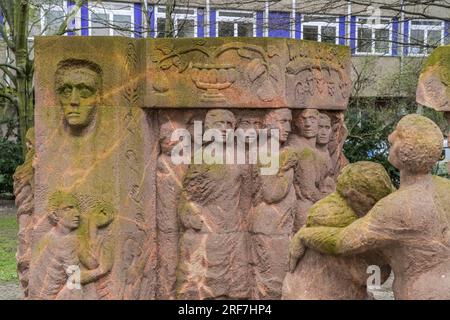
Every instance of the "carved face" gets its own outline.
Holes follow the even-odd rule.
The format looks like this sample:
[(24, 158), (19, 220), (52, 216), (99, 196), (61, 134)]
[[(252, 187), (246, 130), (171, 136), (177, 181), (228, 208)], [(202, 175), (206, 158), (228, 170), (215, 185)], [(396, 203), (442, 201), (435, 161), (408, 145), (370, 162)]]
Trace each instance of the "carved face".
[(353, 189), (350, 189), (345, 192), (344, 197), (347, 201), (352, 209), (354, 210), (356, 214), (360, 217), (364, 216), (375, 204), (377, 201), (371, 197), (357, 190)]
[(331, 120), (327, 117), (320, 117), (318, 125), (318, 129), (317, 142), (320, 145), (326, 145), (330, 141), (331, 129)]
[(281, 109), (275, 110), (270, 112), (266, 119), (266, 125), (268, 129), (279, 129), (279, 139), (282, 143), (286, 142), (291, 131), (291, 127), (292, 115), (290, 109)]
[(388, 156), (388, 160), (395, 168), (400, 169), (402, 166), (402, 162), (400, 156), (401, 142), (398, 136), (398, 131), (397, 129), (389, 135), (388, 140), (390, 144), (389, 154)]
[(299, 113), (296, 124), (300, 131), (300, 135), (306, 138), (313, 138), (317, 136), (318, 132), (318, 126), (319, 114), (317, 110), (313, 109), (307, 109)]
[(78, 228), (80, 223), (80, 211), (72, 204), (64, 204), (58, 209), (58, 213), (57, 215), (58, 219), (58, 223), (70, 230), (73, 230)]
[(159, 138), (161, 150), (163, 153), (170, 154), (170, 153), (175, 146), (180, 142), (177, 140), (172, 141), (171, 138), (173, 132), (177, 129), (181, 127), (181, 126), (171, 121), (170, 121), (163, 123), (160, 127)]
[(254, 133), (253, 131), (248, 131), (248, 136), (245, 137), (245, 141), (246, 143), (250, 143), (256, 140), (257, 139), (257, 135), (259, 131), (263, 126), (263, 125), (259, 117), (252, 115), (247, 115), (243, 116), (239, 123), (238, 128), (244, 130), (244, 132), (247, 130), (254, 129)]
[(90, 69), (81, 67), (76, 69), (68, 69), (62, 74), (57, 91), (58, 95), (63, 111), (65, 120), (71, 127), (80, 129), (88, 126), (94, 117), (96, 107), (99, 101), (99, 96), (98, 79), (99, 75)]
[(227, 130), (234, 130), (235, 128), (236, 121), (233, 113), (227, 110), (217, 109), (209, 111), (206, 115), (205, 120), (205, 129), (216, 129), (220, 131), (221, 135), (221, 141), (225, 141), (226, 139)]

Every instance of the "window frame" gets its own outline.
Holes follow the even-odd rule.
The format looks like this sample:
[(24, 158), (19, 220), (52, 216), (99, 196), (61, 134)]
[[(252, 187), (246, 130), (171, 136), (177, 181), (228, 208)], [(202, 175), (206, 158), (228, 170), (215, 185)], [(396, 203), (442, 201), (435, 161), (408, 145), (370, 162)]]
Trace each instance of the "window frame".
[[(444, 45), (445, 35), (445, 25), (444, 21), (433, 19), (413, 19), (408, 21), (409, 26), (408, 41), (408, 45), (407, 50), (408, 56), (417, 57), (423, 57), (429, 55), (427, 48), (428, 44), (428, 31), (436, 31), (439, 27), (441, 36), (440, 37), (440, 46)], [(413, 46), (411, 41), (412, 39), (412, 30), (424, 30), (424, 45), (425, 53), (412, 53), (411, 50)], [(411, 23), (415, 21), (426, 21), (439, 22), (441, 25), (414, 25)], [(435, 27), (435, 29), (432, 28)]]
[[(380, 20), (386, 20), (390, 21), (386, 24), (382, 23), (372, 23), (374, 24), (366, 23), (360, 23), (359, 21), (363, 19), (372, 19), (369, 17), (365, 17), (361, 16), (356, 18), (355, 35), (355, 55), (364, 56), (370, 55), (377, 56), (391, 56), (392, 54), (393, 45), (392, 41), (393, 37), (393, 22), (392, 17), (380, 17)], [(358, 36), (360, 28), (367, 28), (371, 30), (371, 52), (358, 52), (359, 42), (359, 36)], [(388, 44), (389, 48), (387, 53), (376, 52), (376, 30), (389, 30)]]
[[(135, 24), (134, 17), (134, 12), (133, 3), (123, 2), (109, 2), (93, 3), (89, 2), (88, 7), (88, 35), (92, 37), (92, 25), (93, 19), (92, 15), (93, 13), (105, 15), (108, 15), (108, 23), (114, 25), (114, 15), (129, 15), (131, 19), (130, 20), (130, 37), (135, 37), (134, 28)], [(119, 36), (126, 37), (123, 35), (114, 35), (115, 29), (105, 25), (105, 28), (108, 28), (109, 34), (104, 36)], [(130, 8), (124, 9), (117, 9), (110, 7), (113, 5), (122, 5)]]
[[(256, 37), (256, 11), (240, 10), (232, 10), (220, 9), (216, 11), (216, 19), (215, 23), (216, 35), (215, 37), (219, 37), (219, 22), (233, 22), (233, 37), (238, 37), (238, 22), (247, 23), (252, 23), (252, 37)], [(223, 12), (240, 13), (252, 14), (252, 17), (225, 16), (220, 16), (219, 12)]]
[[(304, 13), (301, 17), (301, 39), (304, 40), (304, 26), (311, 26), (318, 27), (318, 38), (317, 42), (322, 42), (322, 27), (334, 27), (336, 28), (335, 37), (335, 43), (333, 44), (339, 44), (339, 16), (331, 15), (304, 15)], [(319, 21), (304, 21), (305, 17), (310, 18), (316, 19), (325, 18), (335, 18), (335, 22), (329, 23), (331, 22)], [(313, 40), (307, 40), (310, 41), (315, 41)]]
[[(174, 28), (175, 32), (174, 37), (178, 39), (178, 20), (191, 20), (191, 17), (194, 22), (194, 38), (198, 38), (198, 24), (197, 20), (198, 14), (198, 8), (194, 7), (176, 7), (176, 10), (193, 10), (193, 14), (187, 13), (173, 13), (174, 24)], [(154, 28), (154, 37), (157, 38), (158, 36), (158, 18), (166, 19), (166, 15), (165, 8), (161, 6), (155, 6), (154, 12), (155, 16), (154, 17), (155, 21)], [(160, 9), (164, 9), (164, 12), (160, 12)]]
[[(40, 9), (39, 16), (41, 17), (40, 28), (40, 35), (44, 36), (48, 36), (47, 31), (43, 32), (47, 22), (46, 20), (45, 13), (48, 11), (56, 11), (63, 12), (63, 16), (65, 20), (68, 14), (70, 14), (71, 9), (69, 9), (67, 0), (63, 0), (62, 7), (58, 5), (53, 4), (43, 3), (41, 8)], [(80, 24), (79, 21), (80, 16), (80, 12), (78, 11), (76, 15), (72, 18), (75, 20), (75, 24), (73, 25), (74, 29), (79, 29)], [(34, 36), (30, 36), (29, 35), (28, 40), (34, 40)], [(69, 30), (63, 35), (64, 36), (68, 36), (68, 34)], [(78, 30), (73, 32), (78, 33)]]

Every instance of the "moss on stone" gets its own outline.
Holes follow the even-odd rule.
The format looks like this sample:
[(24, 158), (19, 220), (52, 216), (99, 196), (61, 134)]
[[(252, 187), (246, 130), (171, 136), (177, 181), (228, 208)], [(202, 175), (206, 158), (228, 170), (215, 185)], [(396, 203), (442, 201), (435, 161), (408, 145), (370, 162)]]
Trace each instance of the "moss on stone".
[(365, 161), (361, 161), (356, 163), (350, 164), (344, 167), (338, 178), (336, 190), (342, 197), (351, 189), (356, 190), (372, 198), (377, 201), (381, 199), (396, 190), (395, 189), (386, 171), (381, 164)]

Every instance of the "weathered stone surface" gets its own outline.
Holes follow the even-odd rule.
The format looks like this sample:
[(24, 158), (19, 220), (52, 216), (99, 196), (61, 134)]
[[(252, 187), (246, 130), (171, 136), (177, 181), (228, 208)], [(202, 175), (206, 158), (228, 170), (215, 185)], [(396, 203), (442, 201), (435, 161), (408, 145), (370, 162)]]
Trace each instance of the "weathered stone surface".
[[(382, 257), (377, 253), (348, 257), (333, 257), (308, 248), (297, 266), (297, 260), (301, 245), (300, 233), (292, 240), (291, 247), (290, 266), (291, 272), (286, 275), (283, 285), (283, 299), (368, 299), (367, 290), (367, 268), (373, 264), (381, 265), (384, 281), (389, 274), (390, 268), (386, 266)], [(365, 215), (373, 206), (375, 202), (386, 196), (395, 190), (390, 181), (389, 176), (382, 165), (369, 162), (358, 162), (344, 167), (337, 181), (337, 190), (312, 206), (308, 213), (307, 222), (307, 227), (337, 227), (341, 228), (349, 225), (360, 217)], [(359, 197), (363, 201), (357, 201)]]
[[(416, 96), (416, 101), (423, 105), (438, 111), (443, 111), (446, 118), (450, 126), (450, 45), (439, 47), (433, 51), (426, 61), (423, 69), (420, 75)], [(450, 163), (448, 163), (449, 171), (450, 173)]]
[[(46, 37), (36, 39), (36, 157), (32, 182), (22, 182), (33, 187), (34, 204), (32, 228), (20, 227), (29, 241), (30, 253), (29, 299), (36, 299), (276, 299), (280, 298), (282, 281), (288, 269), (288, 245), (291, 237), (305, 222), (305, 212), (313, 203), (334, 191), (337, 174), (345, 163), (342, 148), (346, 135), (343, 117), (350, 91), (350, 51), (344, 47), (284, 39), (213, 38), (209, 39), (135, 39), (104, 37)], [(171, 156), (179, 142), (171, 137), (176, 129), (186, 129), (192, 144), (188, 149), (195, 160), (198, 147), (211, 148), (213, 141), (198, 140), (196, 121), (203, 121), (199, 129), (217, 129), (221, 134), (217, 139), (225, 146), (230, 140), (233, 147), (240, 142), (227, 137), (238, 129), (254, 129), (255, 135), (244, 138), (246, 162), (229, 164), (209, 163), (217, 155), (203, 153), (204, 162), (175, 164)], [(273, 153), (280, 165), (272, 175), (261, 174), (268, 164), (259, 156), (250, 164), (250, 147), (254, 144), (272, 151), (272, 144), (280, 145), (280, 153)], [(262, 141), (258, 134), (264, 129), (279, 129), (273, 140)], [(67, 271), (73, 266), (79, 266), (80, 289), (70, 290), (70, 281), (76, 281), (79, 274)], [(18, 194), (24, 188), (17, 184)]]
[(450, 112), (450, 45), (445, 46), (441, 46), (435, 49), (427, 59), (420, 75), (416, 95), (417, 102), (421, 104), (439, 111)]
[[(304, 246), (329, 254), (351, 256), (358, 254), (380, 252), (395, 274), (393, 287), (395, 299), (450, 299), (450, 251), (449, 247), (450, 237), (450, 203), (447, 198), (450, 191), (450, 181), (431, 175), (431, 169), (441, 156), (443, 137), (437, 125), (427, 118), (417, 115), (408, 115), (401, 119), (396, 128), (389, 138), (391, 145), (389, 160), (400, 172), (400, 189), (380, 200), (364, 217), (358, 219), (345, 227), (304, 227), (296, 234), (294, 256), (301, 256), (304, 251)], [(363, 203), (353, 198), (351, 203)]]

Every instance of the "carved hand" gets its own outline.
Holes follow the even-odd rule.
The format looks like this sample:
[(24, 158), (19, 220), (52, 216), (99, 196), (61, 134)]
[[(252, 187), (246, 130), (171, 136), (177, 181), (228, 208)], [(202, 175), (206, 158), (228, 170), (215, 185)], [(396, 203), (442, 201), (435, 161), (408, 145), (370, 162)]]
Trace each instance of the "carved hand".
[(300, 236), (300, 233), (297, 233), (291, 241), (289, 247), (289, 272), (292, 273), (294, 272), (298, 263), (304, 255), (306, 248), (302, 242), (302, 240)]

